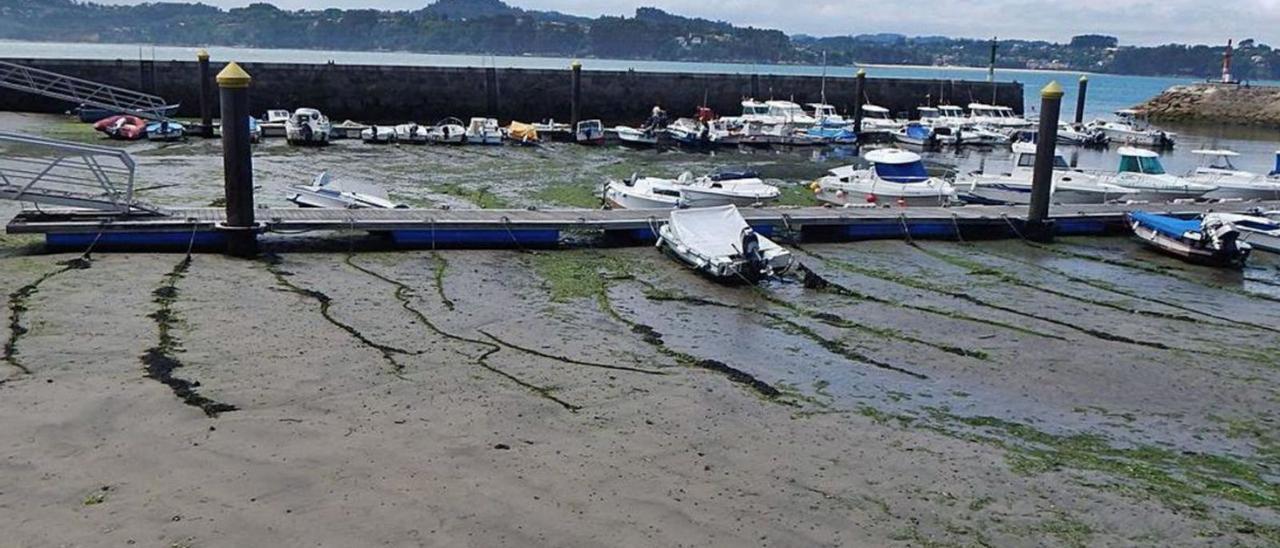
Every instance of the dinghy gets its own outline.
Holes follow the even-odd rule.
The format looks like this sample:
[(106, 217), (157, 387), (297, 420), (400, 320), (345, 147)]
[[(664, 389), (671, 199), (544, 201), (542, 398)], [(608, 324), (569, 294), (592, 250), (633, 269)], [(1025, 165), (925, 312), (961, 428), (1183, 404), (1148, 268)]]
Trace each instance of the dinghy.
[(394, 142), (397, 136), (395, 128), (388, 126), (383, 126), (373, 125), (362, 130), (360, 134), (362, 141), (366, 143), (377, 144), (388, 144)]
[(789, 252), (750, 228), (735, 206), (728, 205), (719, 207), (676, 210), (671, 212), (669, 222), (659, 228), (657, 247), (697, 270), (719, 281), (730, 283), (744, 282), (753, 284), (764, 278), (781, 274), (791, 267), (792, 257)]
[(1240, 241), (1241, 233), (1227, 218), (1215, 213), (1206, 214), (1200, 219), (1185, 220), (1180, 218), (1141, 211), (1134, 211), (1127, 214), (1134, 233), (1139, 239), (1158, 250), (1192, 263), (1238, 268), (1242, 268), (1251, 251), (1250, 244)]
[(411, 123), (402, 124), (395, 126), (395, 140), (400, 143), (419, 144), (426, 144), (428, 141), (428, 129), (415, 123)]
[(434, 144), (461, 144), (465, 142), (466, 136), (466, 129), (463, 125), (462, 121), (456, 118), (449, 117), (442, 120), (427, 130), (427, 141)]
[(581, 121), (577, 124), (575, 134), (575, 140), (578, 144), (593, 145), (603, 144), (605, 139), (604, 129), (601, 121), (596, 119)]
[(166, 121), (156, 121), (147, 124), (146, 129), (147, 138), (152, 141), (160, 141), (169, 142), (181, 140), (185, 138), (185, 128), (180, 122)]
[(93, 125), (94, 129), (103, 133), (112, 139), (127, 140), (137, 140), (146, 136), (146, 122), (141, 118), (130, 115), (117, 115), (100, 120)]
[(385, 191), (375, 186), (350, 182), (338, 184), (333, 182), (327, 172), (323, 172), (315, 178), (311, 185), (289, 185), (286, 195), (288, 200), (302, 207), (341, 209), (359, 209), (363, 208), (384, 209), (402, 209), (408, 206), (391, 201)]
[(812, 187), (818, 200), (836, 205), (875, 204), (907, 206), (942, 206), (950, 204), (955, 198), (955, 191), (949, 183), (941, 179), (929, 176), (919, 154), (899, 149), (881, 149), (868, 152), (864, 157), (872, 166), (866, 169), (859, 169), (853, 166), (844, 166), (830, 170), (828, 175), (815, 182)]

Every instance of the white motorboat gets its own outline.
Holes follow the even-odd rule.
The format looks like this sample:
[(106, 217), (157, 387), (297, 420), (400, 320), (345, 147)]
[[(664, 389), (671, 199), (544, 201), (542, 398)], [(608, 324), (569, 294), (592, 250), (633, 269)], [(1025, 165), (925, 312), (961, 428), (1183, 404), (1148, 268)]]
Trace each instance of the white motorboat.
[(923, 149), (933, 147), (938, 144), (938, 137), (933, 128), (921, 122), (910, 122), (891, 133), (895, 142), (906, 145)]
[(395, 127), (387, 126), (372, 125), (361, 130), (360, 135), (362, 141), (366, 143), (377, 144), (388, 144), (397, 141), (397, 132)]
[(1163, 202), (1177, 199), (1198, 198), (1209, 192), (1216, 190), (1216, 186), (1195, 182), (1167, 173), (1160, 161), (1157, 153), (1150, 150), (1131, 147), (1120, 147), (1118, 151), (1120, 158), (1118, 172), (1102, 179), (1102, 182), (1123, 187), (1131, 191), (1124, 199), (1135, 201)]
[(1186, 220), (1175, 217), (1142, 211), (1128, 212), (1128, 220), (1136, 237), (1160, 251), (1194, 263), (1237, 268), (1242, 268), (1250, 253), (1252, 247), (1241, 240), (1241, 233), (1228, 219), (1217, 213), (1209, 213), (1198, 219)]
[(837, 205), (874, 204), (908, 206), (946, 206), (955, 200), (955, 191), (949, 183), (939, 178), (929, 176), (919, 155), (908, 151), (897, 149), (880, 149), (867, 152), (864, 159), (872, 165), (862, 170), (853, 166), (845, 166), (830, 170), (828, 175), (815, 182), (812, 187), (818, 200)]
[(1270, 218), (1262, 214), (1252, 215), (1220, 213), (1215, 214), (1229, 222), (1241, 233), (1240, 240), (1249, 244), (1253, 249), (1265, 251), (1271, 253), (1280, 253), (1280, 219), (1280, 214), (1273, 212), (1274, 218)]
[(972, 103), (968, 105), (970, 123), (989, 126), (1001, 130), (1011, 130), (1032, 128), (1035, 124), (1016, 114), (1012, 108), (1004, 106), (979, 103)]
[(330, 137), (331, 140), (355, 138), (359, 139), (362, 138), (362, 133), (371, 126), (348, 119), (336, 124), (331, 124)]
[(903, 125), (903, 123), (891, 117), (890, 111), (886, 108), (872, 104), (866, 104), (861, 107), (862, 115), (861, 127), (857, 128), (859, 135), (877, 134), (884, 135), (890, 134), (900, 129)]
[(965, 114), (962, 107), (954, 105), (940, 105), (936, 108), (938, 113), (937, 119), (941, 123), (955, 127), (962, 127), (970, 124), (971, 122)]
[(610, 181), (605, 188), (605, 199), (611, 206), (623, 209), (640, 209), (686, 207), (708, 207), (724, 205), (750, 206), (767, 203), (778, 199), (781, 190), (764, 182), (753, 174), (722, 175), (718, 174), (696, 178), (686, 172), (676, 179), (666, 179), (651, 177), (634, 177), (625, 181)]
[(775, 125), (784, 122), (770, 113), (770, 108), (769, 104), (751, 99), (747, 99), (741, 102), (742, 114), (739, 118), (744, 122), (753, 122), (771, 125)]
[(1177, 134), (1160, 130), (1150, 126), (1142, 112), (1131, 109), (1124, 109), (1115, 112), (1116, 120), (1096, 120), (1089, 125), (1090, 128), (1100, 131), (1113, 143), (1132, 146), (1140, 146), (1160, 149), (1174, 147)]
[(1217, 189), (1204, 194), (1204, 198), (1220, 199), (1263, 200), (1280, 200), (1280, 180), (1271, 179), (1263, 175), (1237, 169), (1233, 164), (1232, 159), (1238, 157), (1238, 153), (1228, 150), (1195, 150), (1191, 152), (1201, 158), (1199, 166), (1185, 177), (1188, 181), (1216, 186)]
[(341, 209), (371, 208), (376, 209), (392, 209), (407, 208), (407, 206), (391, 201), (385, 191), (375, 186), (351, 182), (333, 183), (328, 173), (324, 172), (317, 176), (311, 185), (290, 185), (286, 193), (287, 199), (302, 207)]
[(718, 281), (733, 283), (743, 282), (753, 284), (765, 278), (782, 274), (791, 267), (793, 260), (790, 252), (765, 237), (758, 234), (748, 225), (735, 206), (728, 205), (718, 207), (675, 210), (671, 212), (669, 221), (659, 228), (657, 247), (693, 268)]
[(465, 131), (465, 142), (469, 144), (494, 145), (501, 145), (503, 137), (502, 131), (496, 119), (492, 118), (475, 117), (471, 119), (469, 124)]
[(402, 124), (395, 126), (394, 130), (395, 140), (400, 143), (419, 144), (426, 144), (428, 141), (428, 127), (421, 126), (416, 123), (410, 122), (411, 123)]
[(466, 128), (463, 126), (462, 121), (456, 118), (449, 117), (437, 122), (437, 124), (427, 129), (427, 141), (434, 144), (463, 144), (466, 140)]
[(810, 109), (810, 116), (815, 120), (815, 124), (822, 127), (831, 128), (851, 128), (853, 121), (838, 114), (835, 107), (831, 105), (823, 103), (810, 103), (807, 105)]
[(603, 125), (601, 121), (597, 119), (579, 121), (575, 129), (575, 141), (580, 144), (596, 145), (605, 143), (605, 134)]
[[(1010, 170), (1003, 172), (982, 172), (958, 177), (953, 185), (959, 198), (967, 203), (986, 204), (1026, 204), (1030, 203), (1036, 152), (1036, 145), (1028, 143), (1014, 143)], [(1071, 168), (1061, 154), (1055, 154), (1051, 191), (1051, 202), (1059, 204), (1097, 204), (1119, 199), (1132, 191), (1121, 187), (1104, 183), (1096, 175)]]
[(793, 126), (806, 127), (812, 126), (817, 122), (815, 118), (806, 113), (802, 106), (791, 101), (771, 100), (765, 102), (767, 109), (767, 114), (779, 123)]
[(622, 125), (613, 127), (615, 133), (623, 144), (645, 147), (656, 146), (658, 142), (659, 130), (651, 128), (636, 128)]
[[(146, 133), (148, 140), (155, 141), (164, 141), (169, 142), (183, 140), (186, 136), (185, 126), (178, 122), (165, 120), (163, 121), (156, 121), (148, 123), (146, 127)], [(254, 126), (250, 123), (251, 128)]]
[(1099, 130), (1091, 128), (1082, 124), (1078, 125), (1072, 123), (1060, 122), (1058, 127), (1057, 140), (1057, 144), (1076, 146), (1105, 146), (1110, 140), (1105, 133)]
[(328, 144), (330, 135), (331, 126), (328, 118), (319, 111), (312, 108), (299, 108), (286, 120), (286, 139), (289, 144), (300, 145), (323, 145)]
[(275, 137), (286, 136), (286, 124), (291, 115), (288, 110), (278, 109), (273, 109), (266, 111), (265, 117), (260, 123), (264, 137)]
[(716, 136), (711, 130), (711, 126), (692, 118), (679, 118), (673, 122), (665, 129), (673, 141), (681, 145), (690, 146), (716, 146)]

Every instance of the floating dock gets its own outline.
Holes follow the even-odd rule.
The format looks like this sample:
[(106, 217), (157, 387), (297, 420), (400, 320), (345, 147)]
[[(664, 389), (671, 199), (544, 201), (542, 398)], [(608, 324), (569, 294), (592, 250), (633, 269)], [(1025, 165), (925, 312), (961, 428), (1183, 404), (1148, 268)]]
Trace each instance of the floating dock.
[[(262, 235), (360, 231), (386, 235), (395, 244), (407, 247), (486, 247), (555, 246), (566, 233), (599, 233), (620, 241), (653, 242), (656, 229), (668, 219), (668, 210), (595, 210), (573, 209), (524, 210), (432, 209), (339, 209), (261, 208), (254, 211), (258, 230)], [(873, 239), (938, 239), (1019, 237), (1026, 222), (1026, 206), (967, 206), (949, 207), (884, 208), (788, 207), (741, 208), (745, 220), (764, 235), (785, 231), (805, 241), (851, 241)], [(176, 208), (157, 213), (121, 213), (65, 209), (25, 210), (6, 225), (9, 234), (44, 234), (50, 246), (96, 246), (135, 249), (221, 245), (229, 231), (225, 229), (226, 211), (220, 208)], [(1191, 216), (1211, 211), (1242, 212), (1257, 208), (1280, 209), (1280, 202), (1227, 203), (1060, 205), (1050, 208), (1057, 235), (1094, 235), (1127, 230), (1124, 224), (1124, 212), (1138, 209), (1181, 216)]]

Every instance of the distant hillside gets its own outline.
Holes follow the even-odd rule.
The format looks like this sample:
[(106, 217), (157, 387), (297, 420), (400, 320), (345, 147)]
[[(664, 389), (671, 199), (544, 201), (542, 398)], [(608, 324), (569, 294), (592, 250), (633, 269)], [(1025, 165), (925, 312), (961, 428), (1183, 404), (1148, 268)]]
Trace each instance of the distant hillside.
[[(763, 63), (820, 63), (825, 56), (830, 65), (843, 66), (860, 63), (986, 66), (990, 45), (988, 40), (938, 37), (911, 37), (888, 33), (835, 37), (789, 36), (779, 31), (735, 26), (728, 23), (676, 15), (654, 8), (639, 8), (632, 17), (605, 16), (593, 19), (549, 11), (523, 10), (497, 0), (439, 0), (416, 11), (344, 10), (335, 9), (285, 11), (265, 2), (227, 10), (201, 4), (151, 3), (129, 6), (103, 5), (66, 0), (0, 0), (0, 38), (29, 40), (243, 46), (283, 48), (402, 51)], [(997, 65), (1006, 68), (1040, 68), (1132, 74), (1213, 77), (1219, 73), (1222, 47), (1173, 45), (1154, 47), (1125, 47), (1109, 36), (1083, 35), (1064, 45), (1041, 41), (1001, 40)], [(1235, 76), (1245, 79), (1280, 79), (1280, 52), (1252, 40), (1243, 40), (1236, 53)]]

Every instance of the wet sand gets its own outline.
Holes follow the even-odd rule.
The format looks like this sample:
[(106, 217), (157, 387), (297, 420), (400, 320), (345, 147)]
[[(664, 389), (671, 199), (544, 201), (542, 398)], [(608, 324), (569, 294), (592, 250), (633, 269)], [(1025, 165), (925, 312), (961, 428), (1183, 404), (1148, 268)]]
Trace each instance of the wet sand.
[[(1280, 261), (1260, 253), (1246, 272), (1228, 273), (1180, 264), (1123, 239), (1068, 238), (1046, 248), (1015, 241), (792, 245), (800, 261), (826, 284), (784, 280), (758, 289), (720, 286), (689, 272), (651, 248), (596, 248), (589, 240), (567, 250), (344, 252), (363, 243), (340, 235), (331, 252), (313, 252), (276, 238), (261, 261), (211, 255), (94, 253), (45, 254), (31, 238), (7, 236), (0, 243), (0, 291), (8, 294), (5, 381), (0, 387), (0, 545), (216, 546), (232, 545), (919, 546), (1273, 545), (1280, 542), (1280, 438), (1275, 416), (1280, 348)], [(153, 184), (178, 184), (151, 195), (157, 201), (217, 197), (215, 142), (191, 142), (185, 155), (137, 154)], [(364, 172), (399, 180), (392, 192), (473, 206), (466, 196), (439, 191), (450, 182), (478, 189), (485, 178), (441, 168), (418, 180), (387, 161)], [(492, 150), (497, 155), (546, 154), (561, 170), (549, 185), (634, 168), (631, 153)], [(312, 150), (255, 157), (264, 188), (273, 189), (314, 161)], [(812, 170), (785, 156), (755, 155), (735, 159), (785, 172)], [(504, 184), (499, 193), (520, 204), (538, 191)], [(409, 167), (420, 154), (470, 155), (470, 151), (396, 152)], [(723, 159), (680, 155), (676, 166), (723, 163)], [(504, 166), (491, 176), (513, 178), (519, 166)]]

